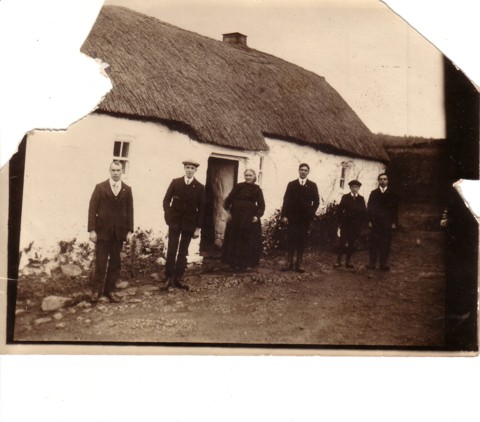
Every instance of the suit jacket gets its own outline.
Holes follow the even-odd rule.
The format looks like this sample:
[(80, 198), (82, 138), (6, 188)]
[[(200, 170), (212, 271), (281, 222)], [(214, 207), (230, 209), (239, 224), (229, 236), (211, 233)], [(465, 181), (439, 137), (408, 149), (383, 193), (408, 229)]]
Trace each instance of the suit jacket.
[(378, 188), (371, 192), (369, 198), (367, 207), (368, 219), (373, 226), (379, 228), (391, 228), (391, 224), (398, 224), (398, 196), (389, 188), (382, 194), (380, 189)]
[(290, 224), (307, 223), (312, 220), (319, 205), (319, 195), (317, 185), (312, 181), (307, 179), (306, 184), (302, 187), (297, 179), (288, 183), (286, 191), (284, 196), (281, 217), (287, 217)]
[(88, 218), (88, 231), (96, 230), (98, 240), (108, 240), (114, 237), (118, 240), (125, 241), (128, 231), (133, 232), (133, 198), (131, 188), (122, 181), (122, 187), (116, 198), (112, 191), (109, 180), (97, 184), (92, 194), (89, 205)]
[(354, 199), (351, 193), (343, 195), (339, 204), (338, 211), (338, 219), (340, 227), (345, 230), (358, 229), (359, 232), (366, 221), (366, 208), (364, 196), (359, 195)]
[(175, 227), (187, 232), (192, 232), (198, 227), (202, 227), (204, 215), (205, 203), (205, 190), (204, 185), (199, 182), (194, 178), (192, 182), (187, 186), (183, 177), (172, 180), (168, 188), (163, 201), (163, 205), (166, 223), (171, 227)]

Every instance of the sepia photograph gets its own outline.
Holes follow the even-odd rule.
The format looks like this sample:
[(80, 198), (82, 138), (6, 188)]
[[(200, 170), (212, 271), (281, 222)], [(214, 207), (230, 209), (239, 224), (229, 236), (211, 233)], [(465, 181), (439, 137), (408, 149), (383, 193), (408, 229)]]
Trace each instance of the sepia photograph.
[(327, 350), (446, 353), (478, 352), (478, 230), (476, 220), (452, 185), (460, 179), (479, 180), (479, 93), (473, 84), (446, 56), (384, 4), (376, 0), (347, 1), (228, 3), (145, 0), (106, 0), (80, 51), (100, 64), (112, 87), (94, 111), (63, 131), (42, 129), (27, 133), (9, 163), (7, 343), (14, 345), (119, 345), (222, 348), (226, 353), (233, 348), (313, 352)]

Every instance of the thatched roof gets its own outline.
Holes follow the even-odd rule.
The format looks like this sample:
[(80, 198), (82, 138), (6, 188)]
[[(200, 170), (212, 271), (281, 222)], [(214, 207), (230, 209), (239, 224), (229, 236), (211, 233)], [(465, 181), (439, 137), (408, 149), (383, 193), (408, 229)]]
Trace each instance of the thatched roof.
[(158, 121), (185, 131), (193, 138), (199, 141), (238, 149), (259, 151), (268, 149), (264, 136), (268, 135), (330, 151), (373, 159), (389, 160), (385, 150), (341, 96), (321, 77), (283, 60), (247, 47), (223, 43), (179, 28), (123, 7), (104, 6), (82, 50), (87, 54), (109, 64), (113, 89), (99, 106), (99, 112)]

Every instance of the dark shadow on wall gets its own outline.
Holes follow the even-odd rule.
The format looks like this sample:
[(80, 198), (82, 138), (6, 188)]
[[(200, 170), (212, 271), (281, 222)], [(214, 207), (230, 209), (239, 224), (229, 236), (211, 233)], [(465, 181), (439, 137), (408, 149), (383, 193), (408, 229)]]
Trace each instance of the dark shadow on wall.
[(7, 309), (6, 340), (8, 343), (13, 342), (15, 317), (16, 298), (18, 271), (20, 256), (19, 250), (20, 240), (24, 177), (27, 136), (25, 136), (19, 146), (17, 152), (12, 157), (9, 163), (9, 206), (8, 229), (8, 258)]
[(478, 255), (478, 224), (458, 193), (450, 186), (459, 179), (479, 180), (479, 94), (467, 77), (453, 65), (451, 61), (444, 58), (446, 124), (446, 138), (448, 154), (446, 199), (445, 204), (448, 210), (448, 225), (446, 231), (446, 251), (445, 255), (446, 271), (446, 345), (448, 350), (463, 351), (478, 351), (477, 319)]

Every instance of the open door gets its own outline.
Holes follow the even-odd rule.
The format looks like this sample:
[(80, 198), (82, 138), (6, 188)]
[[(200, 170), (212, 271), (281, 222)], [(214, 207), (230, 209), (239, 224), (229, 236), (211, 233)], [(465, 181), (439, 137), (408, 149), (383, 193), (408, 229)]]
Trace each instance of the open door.
[(223, 206), (224, 200), (237, 182), (238, 168), (238, 161), (213, 157), (209, 157), (208, 164), (206, 186), (206, 199), (204, 223), (202, 229), (201, 235), (200, 250), (201, 255), (205, 257), (220, 257), (228, 215)]

